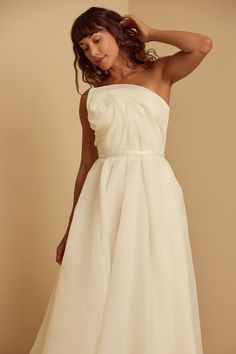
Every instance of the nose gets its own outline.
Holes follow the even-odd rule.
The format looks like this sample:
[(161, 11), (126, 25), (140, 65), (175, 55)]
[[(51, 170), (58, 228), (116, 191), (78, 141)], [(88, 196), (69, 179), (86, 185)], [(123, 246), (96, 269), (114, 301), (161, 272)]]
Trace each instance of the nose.
[(99, 53), (97, 48), (96, 47), (92, 47), (90, 50), (90, 55), (93, 59), (97, 57)]

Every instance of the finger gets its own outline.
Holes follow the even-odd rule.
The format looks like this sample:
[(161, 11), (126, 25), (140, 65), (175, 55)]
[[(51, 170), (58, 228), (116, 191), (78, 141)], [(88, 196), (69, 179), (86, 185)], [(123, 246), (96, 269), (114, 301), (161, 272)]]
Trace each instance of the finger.
[(127, 15), (122, 16), (122, 21), (127, 20), (132, 20), (132, 17), (130, 15), (126, 14)]
[(137, 18), (133, 15), (131, 14), (124, 14), (126, 15), (122, 16), (124, 18), (133, 19), (133, 20)]
[(129, 25), (130, 26), (135, 25), (135, 22), (131, 19), (125, 19), (120, 22), (122, 25), (127, 25), (125, 26)]
[(120, 22), (120, 23), (129, 21), (131, 19), (127, 18), (123, 18)]

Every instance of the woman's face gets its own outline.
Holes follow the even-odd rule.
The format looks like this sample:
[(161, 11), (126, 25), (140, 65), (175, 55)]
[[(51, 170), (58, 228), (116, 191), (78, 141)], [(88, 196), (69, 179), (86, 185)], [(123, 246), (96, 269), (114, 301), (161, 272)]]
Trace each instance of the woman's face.
[(103, 28), (102, 29), (94, 33), (90, 36), (88, 36), (82, 39), (79, 44), (81, 48), (84, 52), (86, 56), (90, 61), (93, 64), (97, 66), (102, 70), (106, 70), (110, 69), (114, 62), (119, 56), (119, 48), (117, 43), (115, 39), (110, 32)]

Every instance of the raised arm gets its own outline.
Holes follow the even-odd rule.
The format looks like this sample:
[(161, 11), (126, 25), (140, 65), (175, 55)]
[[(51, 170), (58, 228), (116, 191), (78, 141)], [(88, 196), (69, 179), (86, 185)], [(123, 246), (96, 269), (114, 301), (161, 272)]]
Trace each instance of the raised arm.
[(153, 64), (153, 75), (157, 77), (158, 82), (161, 68), (162, 78), (170, 85), (190, 74), (201, 62), (209, 52), (211, 49), (213, 44), (212, 39), (208, 36), (203, 34), (185, 31), (169, 30), (161, 30), (150, 27), (135, 16), (130, 14), (128, 14), (123, 16), (123, 20), (120, 22), (123, 26), (132, 28), (133, 26), (137, 31), (137, 38), (144, 42), (156, 41), (172, 45), (177, 47), (181, 50), (172, 55), (168, 55), (160, 58)]
[[(211, 50), (213, 43), (210, 37), (202, 34), (184, 31), (151, 29), (149, 33), (148, 41), (157, 41), (173, 45), (181, 49), (181, 50), (176, 53), (172, 55), (168, 55), (161, 58), (162, 64), (162, 78), (168, 81), (172, 84), (188, 75), (199, 65), (209, 52)], [(156, 69), (159, 70), (158, 65), (158, 60), (156, 63)]]

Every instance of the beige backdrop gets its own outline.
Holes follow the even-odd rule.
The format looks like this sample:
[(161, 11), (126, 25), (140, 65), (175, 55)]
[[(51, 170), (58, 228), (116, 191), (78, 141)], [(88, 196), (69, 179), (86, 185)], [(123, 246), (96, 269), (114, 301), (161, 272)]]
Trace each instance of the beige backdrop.
[[(235, 330), (236, 326), (235, 300), (236, 296), (235, 275), (235, 187), (236, 174), (234, 153), (235, 119), (235, 54), (234, 46), (236, 33), (235, 14), (236, 5), (233, 1), (213, 0), (140, 1), (136, 0), (106, 1), (28, 1), (1, 1), (0, 5), (1, 73), (1, 122), (0, 137), (1, 179), (0, 183), (1, 203), (1, 238), (0, 269), (1, 275), (0, 354), (27, 354), (38, 330), (54, 280), (60, 267), (55, 260), (57, 246), (64, 234), (72, 206), (74, 185), (80, 162), (81, 152), (81, 128), (78, 113), (80, 96), (76, 93), (74, 82), (73, 55), (69, 32), (73, 21), (79, 14), (91, 6), (102, 6), (113, 9), (123, 14), (132, 13), (153, 27), (161, 29), (175, 29), (197, 32), (209, 35), (213, 40), (213, 49), (196, 70), (189, 76), (172, 86), (171, 109), (167, 138), (166, 155), (184, 191), (189, 223), (189, 228), (197, 282), (204, 349), (204, 354), (236, 354)], [(178, 48), (166, 44), (150, 42), (147, 47), (154, 47), (160, 56), (177, 52)], [(82, 91), (89, 85), (82, 85)]]

